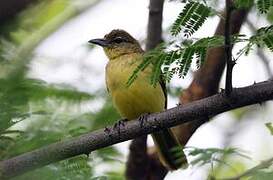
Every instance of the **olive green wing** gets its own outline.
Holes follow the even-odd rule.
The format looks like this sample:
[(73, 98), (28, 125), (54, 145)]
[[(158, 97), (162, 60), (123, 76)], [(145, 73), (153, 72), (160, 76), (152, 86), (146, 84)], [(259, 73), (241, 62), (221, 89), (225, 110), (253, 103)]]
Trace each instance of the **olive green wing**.
[(165, 110), (167, 107), (167, 90), (165, 81), (164, 81), (162, 73), (161, 73), (160, 77), (159, 82), (164, 94), (165, 98)]

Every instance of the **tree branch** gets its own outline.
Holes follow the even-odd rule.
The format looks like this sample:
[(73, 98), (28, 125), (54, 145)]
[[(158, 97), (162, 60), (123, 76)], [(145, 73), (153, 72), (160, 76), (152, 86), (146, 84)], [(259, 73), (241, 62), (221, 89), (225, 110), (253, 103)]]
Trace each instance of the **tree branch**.
[(118, 127), (113, 126), (76, 137), (66, 141), (54, 143), (50, 145), (41, 148), (0, 162), (0, 179), (9, 178), (19, 175), (31, 170), (62, 160), (82, 154), (88, 155), (92, 151), (144, 135), (159, 131), (163, 128), (167, 128), (191, 121), (197, 121), (205, 117), (212, 117), (216, 115), (230, 110), (249, 105), (263, 102), (264, 101), (273, 99), (273, 80), (269, 81), (266, 81), (242, 88), (234, 88), (229, 97), (228, 98), (222, 93), (181, 106), (176, 107), (160, 113), (155, 113), (147, 116), (144, 121), (140, 121), (137, 119), (127, 122), (125, 124)]
[(143, 135), (145, 136), (138, 137), (134, 139), (133, 140), (130, 145), (129, 150), (129, 155), (127, 159), (126, 166), (125, 174), (127, 180), (142, 179), (147, 176), (148, 171), (149, 167), (149, 157), (147, 153), (147, 135)]
[(149, 10), (148, 29), (147, 36), (146, 51), (148, 51), (154, 48), (160, 43), (162, 42), (162, 18), (163, 10), (164, 0), (150, 0)]
[(234, 61), (232, 59), (232, 48), (230, 38), (230, 21), (232, 9), (232, 0), (226, 0), (226, 9), (225, 26), (225, 31), (224, 35), (225, 39), (225, 57), (227, 66), (226, 77), (225, 91), (227, 96), (229, 96), (232, 90), (232, 70), (234, 65)]

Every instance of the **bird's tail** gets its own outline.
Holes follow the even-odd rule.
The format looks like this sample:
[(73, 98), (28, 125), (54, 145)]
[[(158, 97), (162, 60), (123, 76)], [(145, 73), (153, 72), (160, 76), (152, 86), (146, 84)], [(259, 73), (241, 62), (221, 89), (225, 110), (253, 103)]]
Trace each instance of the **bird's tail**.
[(186, 167), (187, 165), (187, 160), (185, 155), (181, 146), (178, 142), (174, 135), (171, 131), (170, 129), (165, 129), (161, 131), (156, 133), (153, 133), (152, 136), (158, 151), (160, 160), (163, 164), (165, 166), (170, 170), (175, 170), (181, 167)]

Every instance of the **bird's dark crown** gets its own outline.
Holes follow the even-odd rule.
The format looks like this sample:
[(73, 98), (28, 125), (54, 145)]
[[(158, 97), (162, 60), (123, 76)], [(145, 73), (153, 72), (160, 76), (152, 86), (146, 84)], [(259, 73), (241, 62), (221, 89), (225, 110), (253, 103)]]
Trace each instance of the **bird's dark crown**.
[(130, 34), (123, 30), (119, 29), (114, 29), (116, 30), (113, 30), (109, 33), (104, 36), (104, 39), (110, 43), (119, 43), (123, 42), (132, 43), (137, 43), (137, 42)]
[(93, 39), (88, 42), (91, 43), (101, 46), (102, 48), (103, 46), (104, 51), (110, 60), (112, 59), (116, 59), (116, 58), (127, 54), (138, 53), (143, 53), (143, 51), (140, 45), (137, 40), (133, 38), (130, 34), (123, 30), (117, 29), (116, 30), (112, 30), (110, 33), (105, 35), (103, 39)]

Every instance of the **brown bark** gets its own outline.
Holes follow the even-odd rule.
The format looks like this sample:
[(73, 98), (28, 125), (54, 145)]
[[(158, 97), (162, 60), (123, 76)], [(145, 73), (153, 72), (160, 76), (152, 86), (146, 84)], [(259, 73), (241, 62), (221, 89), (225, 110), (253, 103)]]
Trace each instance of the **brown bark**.
[(164, 0), (150, 0), (149, 11), (148, 25), (147, 32), (146, 51), (148, 51), (154, 48), (160, 43), (162, 42), (162, 22), (163, 8)]
[(126, 165), (126, 169), (125, 173), (126, 177), (127, 180), (133, 180), (135, 179), (144, 180), (148, 172), (149, 162), (149, 157), (147, 153), (147, 146), (146, 142), (147, 140), (147, 136), (145, 135), (142, 137), (141, 137), (134, 139), (133, 140), (129, 148), (129, 154), (128, 159)]

